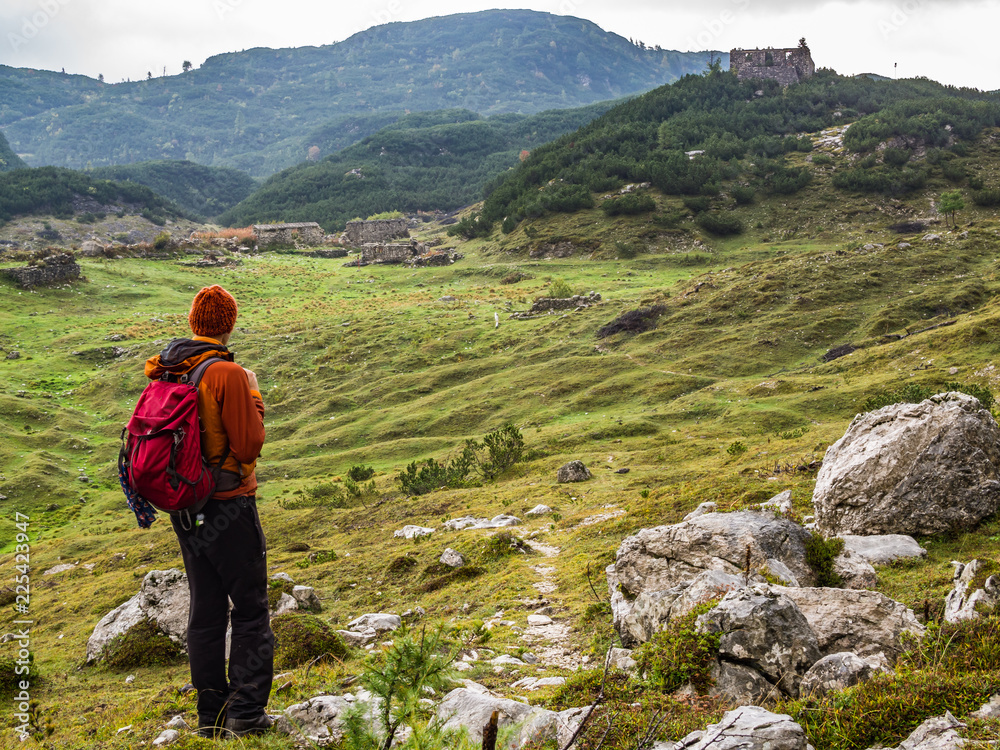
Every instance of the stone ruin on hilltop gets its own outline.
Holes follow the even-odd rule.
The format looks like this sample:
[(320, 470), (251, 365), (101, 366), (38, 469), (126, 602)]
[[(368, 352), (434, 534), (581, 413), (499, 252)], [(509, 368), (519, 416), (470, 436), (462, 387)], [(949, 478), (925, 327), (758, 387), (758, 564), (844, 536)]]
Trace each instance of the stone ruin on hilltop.
[(804, 81), (815, 74), (815, 65), (808, 47), (803, 38), (798, 48), (772, 49), (733, 49), (730, 53), (730, 68), (740, 81), (759, 79), (768, 79), (775, 80), (786, 86)]

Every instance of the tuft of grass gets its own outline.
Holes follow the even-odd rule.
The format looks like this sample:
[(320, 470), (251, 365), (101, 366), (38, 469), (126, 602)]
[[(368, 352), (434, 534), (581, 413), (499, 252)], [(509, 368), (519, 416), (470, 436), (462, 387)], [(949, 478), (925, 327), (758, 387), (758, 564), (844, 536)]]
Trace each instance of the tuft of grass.
[(293, 668), (327, 655), (333, 659), (341, 660), (347, 657), (348, 650), (343, 638), (327, 624), (316, 616), (304, 613), (290, 612), (272, 618), (271, 623), (275, 638), (275, 652), (274, 659), (275, 667), (281, 669)]
[(831, 587), (836, 588), (842, 586), (843, 582), (841, 577), (834, 569), (835, 558), (842, 552), (845, 544), (843, 540), (835, 537), (827, 539), (817, 533), (812, 533), (807, 536), (805, 544), (806, 552), (806, 561), (816, 578), (816, 585), (820, 587)]

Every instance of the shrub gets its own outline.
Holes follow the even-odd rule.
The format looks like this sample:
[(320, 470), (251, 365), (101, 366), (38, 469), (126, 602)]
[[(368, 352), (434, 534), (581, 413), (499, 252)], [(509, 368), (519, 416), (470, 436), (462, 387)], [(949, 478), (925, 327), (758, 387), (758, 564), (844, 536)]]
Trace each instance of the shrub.
[(827, 153), (818, 153), (813, 156), (812, 163), (817, 166), (826, 166), (832, 164), (833, 160), (832, 156)]
[(275, 638), (275, 650), (274, 659), (275, 667), (281, 669), (293, 668), (326, 655), (336, 659), (342, 659), (347, 656), (348, 650), (343, 638), (328, 625), (316, 616), (304, 613), (290, 612), (272, 618), (271, 625)]
[(691, 196), (683, 199), (684, 206), (696, 215), (709, 210), (711, 206), (711, 198), (707, 196)]
[(182, 655), (181, 646), (167, 636), (157, 624), (146, 618), (127, 631), (113, 638), (106, 646), (103, 652), (104, 662), (113, 669), (125, 671), (138, 667), (153, 666), (163, 666), (176, 663)]
[(736, 441), (727, 448), (727, 453), (732, 456), (738, 456), (743, 454), (747, 452), (748, 448), (742, 441)]
[(572, 287), (567, 282), (562, 279), (556, 279), (549, 284), (548, 295), (550, 298), (563, 299), (574, 297), (575, 293)]
[(508, 469), (523, 459), (525, 449), (524, 440), (519, 428), (510, 423), (487, 434), (483, 439), (481, 447), (485, 450), (485, 456), (479, 457), (479, 446), (476, 446), (476, 461), (477, 469), (486, 481), (491, 481), (499, 476)]
[(507, 530), (503, 530), (487, 538), (482, 554), (482, 557), (489, 561), (495, 561), (519, 554), (526, 554), (527, 548), (523, 540)]
[(908, 149), (902, 148), (894, 148), (890, 147), (885, 149), (883, 153), (883, 159), (885, 163), (897, 167), (901, 167), (909, 162), (912, 156), (912, 152)]
[(976, 205), (984, 207), (993, 207), (1000, 206), (1000, 189), (994, 188), (988, 189), (974, 190), (972, 193), (972, 200)]
[(737, 186), (731, 189), (730, 193), (738, 205), (748, 205), (753, 203), (756, 193), (756, 192), (752, 187), (746, 186)]
[(375, 471), (371, 466), (355, 465), (350, 468), (347, 473), (347, 477), (354, 482), (361, 482), (371, 480), (375, 473)]
[(742, 233), (744, 229), (742, 221), (736, 216), (728, 213), (710, 212), (705, 212), (698, 217), (697, 222), (701, 228), (717, 236), (725, 236), (736, 235)]
[(683, 617), (672, 620), (665, 629), (656, 634), (632, 655), (638, 663), (638, 669), (653, 687), (664, 693), (672, 693), (690, 683), (700, 692), (704, 692), (712, 685), (711, 672), (717, 658), (721, 633), (698, 633), (696, 627), (697, 618), (714, 607), (716, 601), (705, 602)]
[(167, 232), (161, 232), (154, 238), (153, 245), (156, 250), (163, 250), (168, 248), (171, 242), (171, 235)]
[(656, 210), (656, 205), (655, 201), (651, 196), (644, 194), (631, 194), (620, 197), (611, 199), (603, 202), (601, 208), (605, 214), (609, 217), (621, 215), (636, 215), (651, 212)]
[(667, 311), (665, 306), (658, 305), (645, 308), (641, 308), (624, 313), (609, 323), (601, 327), (595, 335), (599, 338), (603, 338), (620, 333), (640, 333), (653, 329), (657, 318)]
[(387, 220), (405, 218), (405, 216), (401, 211), (395, 210), (394, 211), (390, 211), (378, 213), (368, 216), (367, 220), (370, 221), (383, 220)]
[(276, 607), (283, 594), (291, 595), (294, 585), (288, 581), (277, 579), (270, 579), (268, 582), (268, 603), (269, 609), (273, 611)]
[(493, 222), (486, 219), (476, 212), (463, 218), (462, 220), (448, 228), (447, 233), (450, 236), (460, 236), (466, 239), (471, 239), (487, 237), (493, 232)]
[(834, 560), (842, 551), (844, 547), (844, 540), (837, 538), (828, 539), (814, 533), (808, 536), (805, 543), (806, 553), (806, 561), (816, 578), (816, 585), (820, 587), (828, 587), (839, 588), (843, 583), (841, 576), (834, 571)]

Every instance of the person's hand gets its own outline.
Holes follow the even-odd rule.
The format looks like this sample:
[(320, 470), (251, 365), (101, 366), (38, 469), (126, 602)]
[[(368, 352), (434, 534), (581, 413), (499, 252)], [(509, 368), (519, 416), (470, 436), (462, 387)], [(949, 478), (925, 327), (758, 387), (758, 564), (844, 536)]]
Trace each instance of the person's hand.
[(244, 368), (248, 381), (249, 386), (251, 390), (259, 391), (260, 390), (256, 374), (251, 370)]

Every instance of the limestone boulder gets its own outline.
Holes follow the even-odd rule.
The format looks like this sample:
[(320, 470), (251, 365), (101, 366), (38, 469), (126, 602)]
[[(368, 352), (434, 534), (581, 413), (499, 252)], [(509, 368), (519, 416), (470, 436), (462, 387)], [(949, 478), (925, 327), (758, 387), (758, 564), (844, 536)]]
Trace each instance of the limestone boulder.
[(365, 691), (359, 691), (359, 695), (347, 694), (341, 696), (321, 695), (300, 703), (289, 706), (275, 719), (275, 730), (291, 737), (298, 745), (323, 747), (338, 745), (344, 738), (344, 717), (351, 709), (360, 708), (370, 720), (371, 726), (378, 726), (377, 713), (378, 701)]
[[(750, 589), (744, 588), (727, 594), (713, 609), (697, 618), (697, 627), (700, 632), (720, 634), (719, 657), (721, 661), (734, 663), (757, 671), (770, 683), (777, 686), (786, 695), (797, 696), (800, 679), (821, 656), (817, 637), (806, 618), (791, 599), (767, 586), (756, 586)], [(739, 701), (741, 696), (731, 696)]]
[(822, 655), (844, 652), (851, 652), (863, 658), (883, 654), (893, 665), (904, 649), (904, 634), (922, 635), (926, 629), (919, 622), (911, 609), (879, 592), (824, 588), (804, 588), (771, 586), (772, 592), (779, 593), (794, 602), (816, 635)]
[(540, 744), (550, 737), (557, 739), (560, 748), (570, 739), (586, 709), (572, 709), (562, 712), (555, 712), (497, 696), (487, 691), (466, 687), (450, 691), (438, 706), (436, 718), (444, 731), (454, 731), (465, 728), (472, 737), (479, 737), (494, 711), (499, 712), (498, 723), (500, 727), (515, 724), (521, 724), (515, 743), (518, 748), (533, 742)]
[(953, 562), (955, 569), (952, 589), (948, 594), (945, 601), (944, 620), (951, 623), (978, 618), (980, 615), (978, 610), (983, 607), (994, 608), (1000, 600), (1000, 578), (993, 573), (1000, 573), (1000, 566), (990, 561), (973, 560), (967, 564)]
[(154, 570), (146, 574), (136, 595), (104, 616), (97, 624), (87, 643), (87, 661), (91, 662), (100, 658), (108, 642), (147, 619), (153, 622), (169, 637), (186, 650), (187, 629), (190, 598), (186, 573), (176, 569)]
[(976, 398), (960, 393), (942, 393), (917, 404), (896, 404), (856, 417), (845, 434), (826, 453), (813, 496), (818, 529), (828, 535), (933, 534), (948, 530), (972, 528), (1000, 507), (1000, 426)]
[(452, 568), (459, 568), (466, 564), (465, 558), (457, 551), (451, 548), (446, 548), (438, 560), (442, 564)]
[(808, 745), (804, 729), (787, 715), (775, 714), (757, 706), (745, 706), (726, 713), (718, 724), (709, 725), (706, 730), (692, 733), (676, 744), (668, 747), (672, 750), (806, 750)]
[(891, 672), (886, 660), (881, 654), (864, 659), (850, 652), (844, 652), (825, 656), (814, 664), (804, 676), (800, 685), (800, 697), (822, 697), (830, 692), (842, 690), (857, 684), (870, 680), (875, 674)]
[[(706, 513), (674, 525), (644, 529), (624, 540), (617, 551), (615, 563), (606, 569), (615, 627), (629, 646), (641, 641), (640, 633), (645, 627), (631, 635), (632, 626), (625, 624), (635, 607), (669, 607), (685, 588), (706, 571), (717, 571), (742, 579), (749, 554), (750, 562), (749, 582), (764, 582), (762, 571), (777, 577), (792, 586), (813, 585), (815, 577), (805, 560), (805, 543), (810, 533), (794, 522), (769, 512), (744, 511), (733, 513)], [(653, 615), (637, 613), (634, 619), (643, 619), (648, 622)]]
[(434, 528), (423, 527), (416, 525), (406, 525), (401, 529), (399, 529), (394, 532), (393, 536), (398, 538), (413, 539), (417, 537), (427, 536), (434, 533)]
[(379, 634), (396, 630), (402, 626), (402, 620), (398, 615), (386, 613), (367, 613), (351, 621), (347, 626), (351, 631), (362, 632), (370, 629)]
[[(895, 750), (959, 750), (966, 746), (966, 741), (956, 731), (967, 726), (946, 711), (945, 716), (932, 718), (924, 722), (899, 745)], [(882, 750), (879, 748), (871, 748), (868, 750)]]
[(842, 534), (838, 536), (844, 541), (844, 551), (861, 558), (872, 565), (885, 565), (901, 559), (921, 558), (927, 556), (927, 551), (919, 545), (912, 536), (896, 534), (882, 535), (860, 535)]
[(584, 465), (582, 461), (574, 460), (565, 464), (558, 469), (557, 476), (558, 483), (570, 483), (586, 481), (590, 479), (592, 475), (588, 468)]

